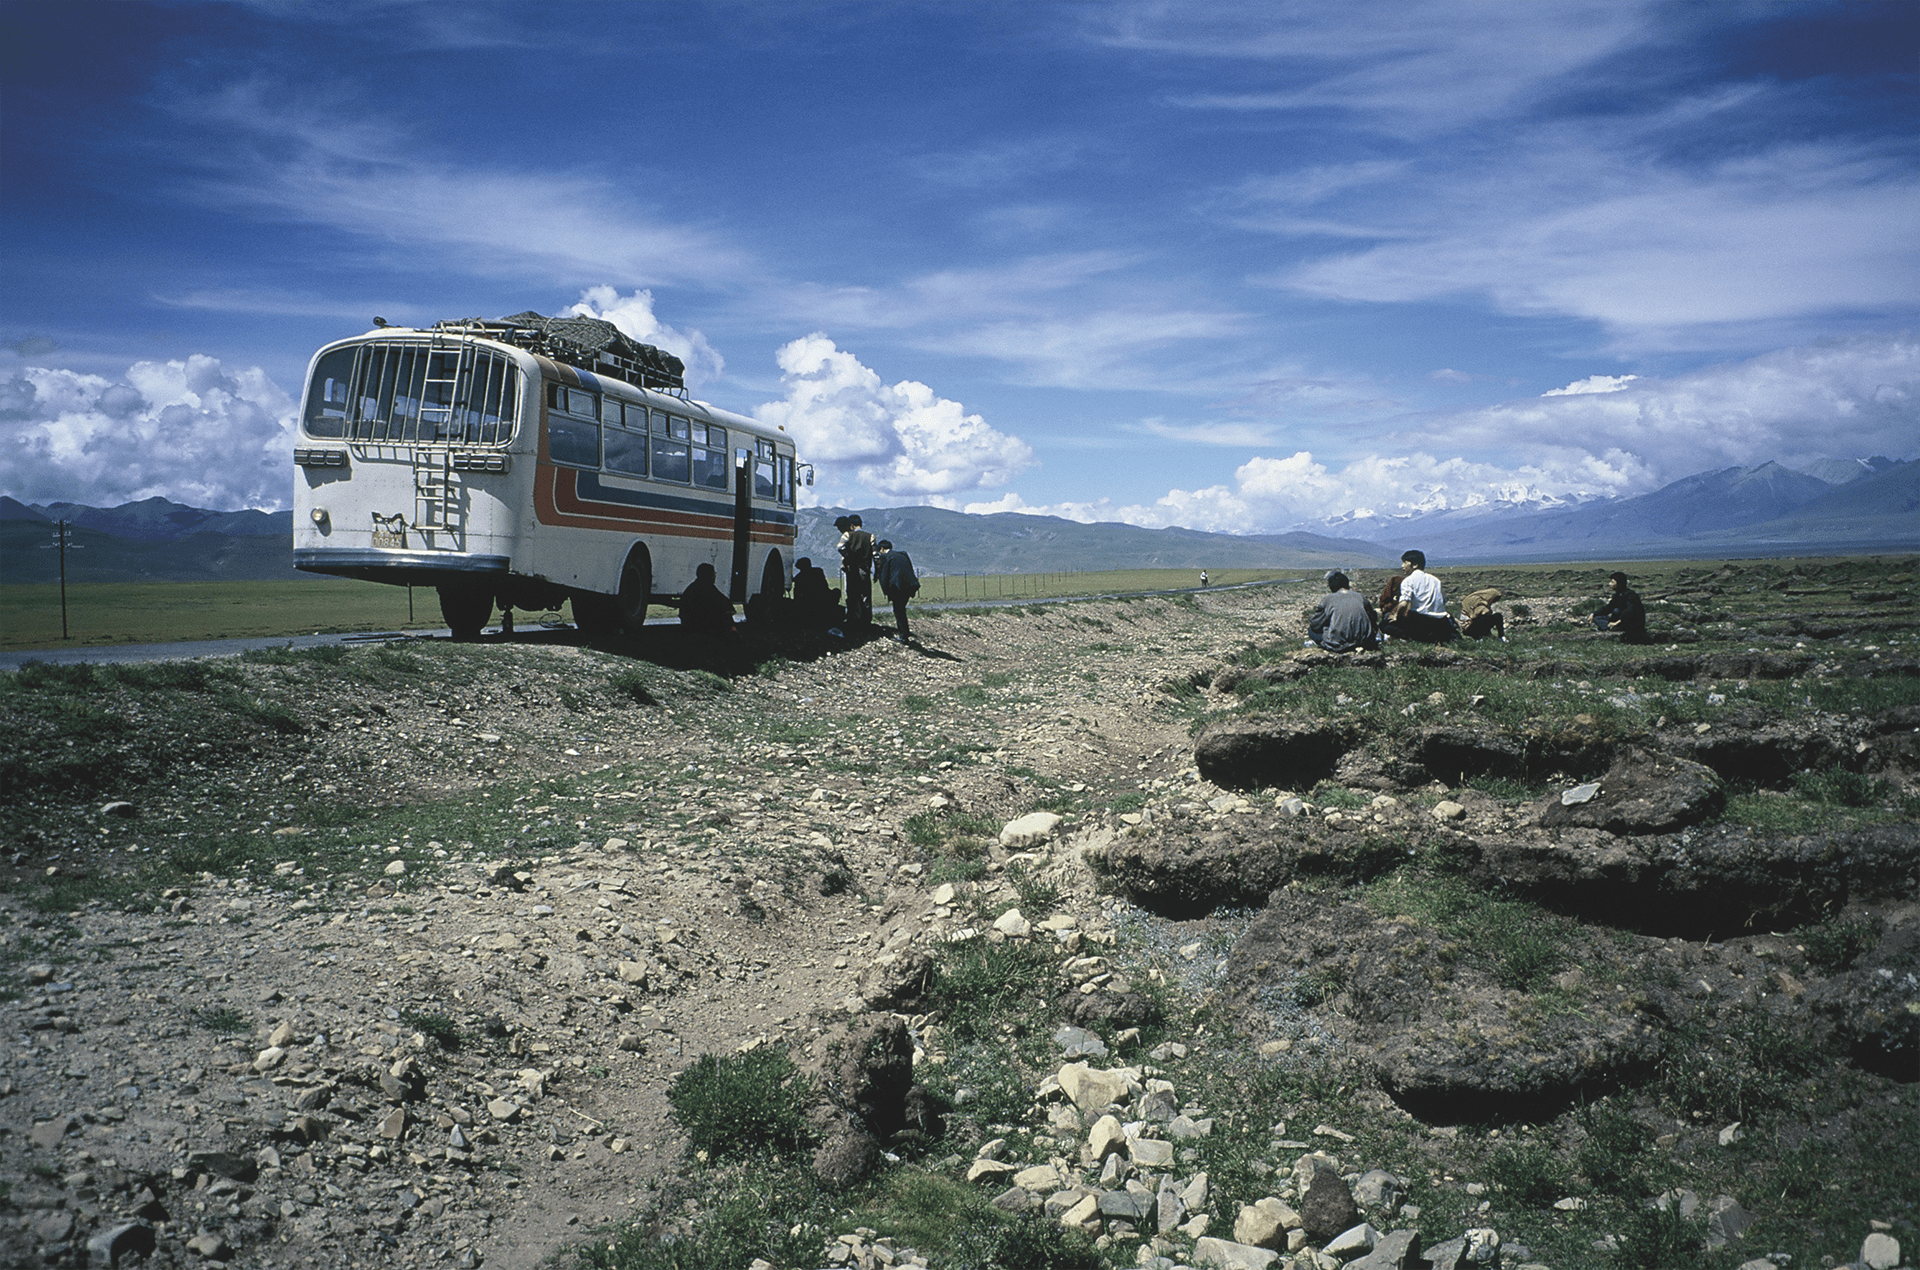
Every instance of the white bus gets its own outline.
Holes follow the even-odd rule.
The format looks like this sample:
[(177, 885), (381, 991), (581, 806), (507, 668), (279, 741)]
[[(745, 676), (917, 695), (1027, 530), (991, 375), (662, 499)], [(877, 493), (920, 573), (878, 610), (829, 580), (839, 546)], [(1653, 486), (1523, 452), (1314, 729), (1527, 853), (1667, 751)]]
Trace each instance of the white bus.
[(322, 347), (311, 361), (294, 453), (294, 565), (300, 570), (438, 589), (442, 613), (456, 639), (473, 639), (495, 607), (544, 610), (571, 599), (576, 624), (592, 637), (636, 631), (651, 603), (674, 603), (701, 563), (713, 564), (735, 602), (785, 594), (795, 539), (796, 480), (810, 477), (783, 431), (689, 398), (678, 359), (628, 338), (603, 320), (521, 314), (497, 321), (459, 320), (418, 329), (386, 326)]

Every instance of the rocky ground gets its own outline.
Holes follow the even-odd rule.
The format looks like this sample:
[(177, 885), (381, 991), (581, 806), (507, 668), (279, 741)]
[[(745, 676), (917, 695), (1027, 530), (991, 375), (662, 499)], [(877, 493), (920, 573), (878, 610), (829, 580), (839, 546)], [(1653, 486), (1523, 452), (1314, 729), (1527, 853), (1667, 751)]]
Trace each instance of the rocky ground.
[[(0, 949), (12, 986), (0, 1096), (0, 1262), (59, 1265), (143, 1255), (147, 1264), (532, 1266), (644, 1212), (686, 1165), (665, 1092), (697, 1056), (776, 1048), (829, 1075), (847, 1036), (889, 1017), (949, 1126), (924, 1165), (1098, 1239), (1114, 1260), (1265, 1265), (1257, 1251), (1409, 1267), (1420, 1240), (1353, 1235), (1360, 1221), (1481, 1249), (1504, 1223), (1510, 1265), (1526, 1261), (1491, 1159), (1586, 1096), (1635, 1087), (1735, 1004), (1774, 1003), (1821, 1040), (1820, 1078), (1841, 1065), (1850, 1102), (1791, 1141), (1865, 1152), (1914, 1129), (1917, 904), (1912, 721), (1884, 710), (1783, 712), (1770, 697), (1700, 727), (1694, 705), (1569, 751), (1437, 687), (1388, 730), (1326, 710), (1317, 735), (1260, 702), (1317, 674), (1532, 675), (1552, 694), (1652, 693), (1648, 679), (1737, 694), (1771, 679), (1756, 664), (1632, 666), (1564, 624), (1589, 597), (1536, 592), (1506, 663), (1490, 668), (1399, 650), (1357, 668), (1295, 655), (1309, 586), (926, 615), (918, 644), (789, 645), (761, 662), (671, 643), (614, 652), (540, 641), (256, 657), (199, 671), (21, 677), (5, 693), (8, 857)], [(1028, 1124), (968, 1106), (978, 1055), (916, 983), (946, 950), (973, 943), (1039, 948), (1065, 991), (1042, 1035), (1007, 1032)], [(1911, 607), (1885, 627), (1693, 635), (1660, 655), (1778, 655), (1777, 685), (1912, 673)], [(1777, 825), (1726, 811), (1740, 771), (1789, 746), (1788, 769), (1833, 765), (1876, 780), (1883, 811)], [(1633, 1112), (1667, 1157), (1710, 1156), (1794, 1082), (1738, 1093), (1685, 1073), (1698, 1090)], [(1875, 1194), (1844, 1230), (1828, 1222), (1793, 1246), (1893, 1266), (1869, 1234), (1915, 1246), (1914, 1212)], [(1270, 1106), (1231, 1107), (1209, 1054), (1312, 1085), (1313, 1125)], [(1671, 1188), (1668, 1203), (1738, 1233), (1772, 1198)], [(819, 1264), (908, 1256), (886, 1229), (850, 1223)], [(1452, 899), (1415, 891), (1394, 869), (1408, 858), (1447, 858)], [(1235, 1117), (1261, 1140), (1231, 1175), (1204, 1169)], [(1793, 933), (1816, 925), (1862, 946), (1829, 959)], [(1518, 937), (1472, 894), (1529, 906)], [(1567, 1191), (1525, 1197), (1549, 1228)], [(1483, 956), (1463, 912), (1507, 942)], [(1605, 1264), (1608, 1233), (1570, 1243)], [(1769, 1252), (1735, 1245), (1716, 1266)]]

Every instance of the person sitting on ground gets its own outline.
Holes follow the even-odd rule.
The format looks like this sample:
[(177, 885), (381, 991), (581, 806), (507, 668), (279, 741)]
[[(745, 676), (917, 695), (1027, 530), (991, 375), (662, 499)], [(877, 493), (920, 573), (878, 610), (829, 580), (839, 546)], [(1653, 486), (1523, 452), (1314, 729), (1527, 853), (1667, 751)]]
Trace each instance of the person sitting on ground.
[(1330, 594), (1321, 598), (1308, 620), (1308, 634), (1310, 642), (1331, 653), (1342, 653), (1378, 647), (1377, 617), (1370, 600), (1350, 589), (1348, 575), (1335, 569), (1325, 576)]
[(839, 621), (838, 592), (830, 588), (824, 571), (813, 564), (810, 558), (802, 557), (796, 563), (792, 595), (798, 624), (803, 627), (827, 627)]
[(1488, 587), (1470, 592), (1463, 598), (1460, 629), (1462, 634), (1475, 640), (1495, 636), (1505, 643), (1504, 616), (1492, 607), (1504, 598), (1500, 589)]
[(897, 643), (906, 644), (911, 641), (907, 613), (908, 603), (921, 587), (907, 553), (896, 550), (890, 540), (882, 539), (877, 543), (874, 564), (874, 575), (887, 599), (892, 603), (896, 615), (897, 633), (892, 637)]
[(1401, 574), (1390, 574), (1382, 587), (1378, 597), (1378, 613), (1389, 617), (1395, 612), (1400, 600)]
[(1390, 636), (1425, 643), (1445, 643), (1457, 637), (1459, 631), (1447, 612), (1443, 589), (1438, 579), (1425, 571), (1425, 556), (1420, 550), (1403, 552), (1398, 604), (1383, 624), (1384, 633)]
[(1640, 596), (1628, 587), (1628, 577), (1624, 572), (1616, 571), (1609, 576), (1610, 597), (1609, 603), (1593, 615), (1593, 623), (1597, 630), (1619, 632), (1623, 644), (1650, 644), (1652, 640), (1646, 628), (1646, 611)]
[(731, 638), (735, 633), (733, 604), (715, 583), (715, 567), (708, 562), (697, 566), (695, 580), (682, 593), (680, 600), (680, 624), (687, 632), (710, 637)]

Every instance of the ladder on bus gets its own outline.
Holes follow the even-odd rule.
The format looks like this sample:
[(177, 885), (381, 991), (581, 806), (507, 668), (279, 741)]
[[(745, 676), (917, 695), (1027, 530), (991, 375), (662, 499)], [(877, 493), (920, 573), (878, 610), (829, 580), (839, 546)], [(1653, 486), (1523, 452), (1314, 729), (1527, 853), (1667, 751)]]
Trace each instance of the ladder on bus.
[(466, 369), (472, 354), (471, 347), (457, 341), (448, 349), (437, 337), (429, 348), (426, 371), (420, 385), (420, 441), (437, 438), (443, 444), (416, 447), (412, 456), (416, 497), (415, 529), (422, 531), (435, 546), (442, 546), (431, 535), (446, 534), (445, 548), (460, 550), (462, 521), (460, 490), (451, 463), (451, 450), (444, 442), (450, 440), (458, 408), (456, 394), (462, 370)]
[[(451, 450), (445, 447), (417, 447), (412, 454), (416, 505), (414, 526), (436, 547), (457, 550), (462, 548), (464, 521), (462, 498), (463, 488), (451, 463)], [(433, 535), (445, 535), (446, 542), (438, 541)]]

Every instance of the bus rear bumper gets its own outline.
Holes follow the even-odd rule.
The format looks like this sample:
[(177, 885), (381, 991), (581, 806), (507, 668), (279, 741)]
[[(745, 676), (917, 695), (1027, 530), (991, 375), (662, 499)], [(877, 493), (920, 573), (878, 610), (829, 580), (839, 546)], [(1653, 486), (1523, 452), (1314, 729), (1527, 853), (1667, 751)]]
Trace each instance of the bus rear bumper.
[(293, 565), (298, 570), (404, 585), (438, 585), (508, 574), (510, 563), (509, 556), (369, 548), (308, 548), (294, 548)]

